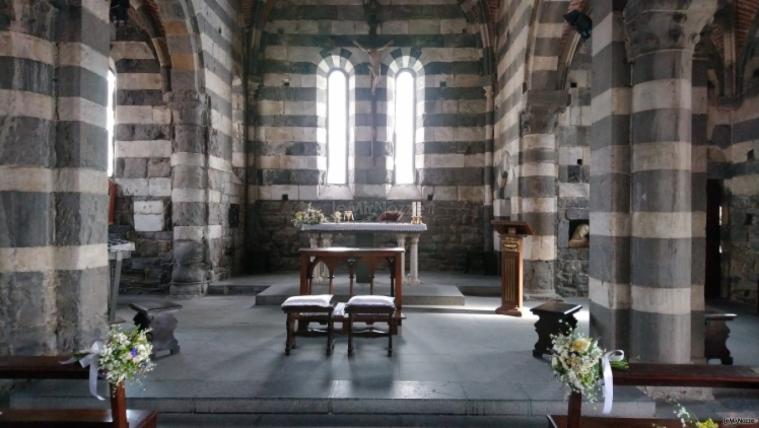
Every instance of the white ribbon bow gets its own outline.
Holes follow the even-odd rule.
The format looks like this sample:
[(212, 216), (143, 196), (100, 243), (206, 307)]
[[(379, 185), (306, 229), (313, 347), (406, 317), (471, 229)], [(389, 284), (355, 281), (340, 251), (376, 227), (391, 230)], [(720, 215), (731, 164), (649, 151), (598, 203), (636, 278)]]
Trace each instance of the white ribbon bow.
[(604, 405), (602, 410), (603, 414), (608, 414), (612, 411), (613, 395), (613, 377), (611, 365), (612, 360), (613, 362), (624, 360), (624, 351), (620, 350), (614, 350), (605, 353), (602, 358), (603, 384)]
[(72, 358), (68, 360), (61, 362), (61, 364), (70, 364), (78, 361), (84, 369), (88, 366), (90, 367), (89, 372), (89, 390), (91, 395), (97, 399), (103, 401), (106, 399), (99, 395), (97, 390), (98, 370), (99, 372), (98, 363), (98, 359), (104, 348), (104, 345), (102, 341), (95, 341), (92, 345), (86, 356), (80, 359)]

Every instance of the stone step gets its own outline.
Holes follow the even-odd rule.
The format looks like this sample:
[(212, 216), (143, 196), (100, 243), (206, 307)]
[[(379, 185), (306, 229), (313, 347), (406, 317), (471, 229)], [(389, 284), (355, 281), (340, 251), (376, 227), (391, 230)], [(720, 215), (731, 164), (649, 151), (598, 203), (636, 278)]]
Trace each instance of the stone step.
[[(542, 417), (549, 413), (564, 414), (567, 410), (567, 403), (562, 399), (535, 399), (514, 397), (506, 399), (467, 397), (447, 398), (439, 396), (414, 396), (411, 390), (412, 395), (407, 398), (369, 397), (359, 392), (356, 396), (332, 397), (279, 397), (275, 395), (264, 397), (216, 396), (212, 397), (188, 396), (184, 395), (175, 397), (146, 395), (139, 397), (133, 396), (128, 399), (129, 408), (156, 410), (160, 413), (185, 414), (297, 414), (324, 415), (430, 415), (477, 416), (509, 416)], [(57, 396), (48, 392), (43, 399), (36, 395), (19, 392), (11, 396), (11, 408), (76, 408), (103, 407), (106, 405), (90, 397)], [(656, 411), (655, 402), (646, 398), (618, 399), (614, 403), (613, 415), (632, 417), (652, 417)], [(600, 413), (600, 405), (584, 403), (583, 414), (596, 415)]]
[(271, 286), (270, 284), (239, 284), (217, 283), (213, 283), (208, 286), (206, 291), (207, 295), (215, 296), (222, 295), (236, 295), (255, 296), (262, 292)]
[(457, 416), (417, 415), (314, 415), (292, 414), (261, 415), (239, 414), (175, 414), (165, 413), (160, 415), (160, 427), (165, 428), (183, 428), (187, 427), (202, 428), (234, 427), (376, 427), (442, 427), (495, 428), (507, 427), (530, 428), (544, 428), (546, 424), (546, 417), (494, 416)]

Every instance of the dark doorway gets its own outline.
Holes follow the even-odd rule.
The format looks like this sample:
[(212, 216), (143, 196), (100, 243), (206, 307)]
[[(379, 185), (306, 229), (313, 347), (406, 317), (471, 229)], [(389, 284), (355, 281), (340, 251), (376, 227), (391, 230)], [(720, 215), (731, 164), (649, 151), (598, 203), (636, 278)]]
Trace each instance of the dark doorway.
[(720, 298), (721, 264), (720, 239), (721, 213), (722, 191), (722, 184), (720, 180), (707, 180), (707, 187), (706, 231), (705, 272), (705, 299)]

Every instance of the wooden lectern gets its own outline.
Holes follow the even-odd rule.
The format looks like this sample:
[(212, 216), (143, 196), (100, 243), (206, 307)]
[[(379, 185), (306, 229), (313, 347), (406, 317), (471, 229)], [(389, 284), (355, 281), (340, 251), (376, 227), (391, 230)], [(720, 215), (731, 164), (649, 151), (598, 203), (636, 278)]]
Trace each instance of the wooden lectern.
[(493, 220), (491, 223), (500, 236), (501, 240), (501, 293), (502, 305), (494, 311), (499, 314), (522, 317), (523, 295), (523, 237), (533, 233), (528, 223), (503, 220)]

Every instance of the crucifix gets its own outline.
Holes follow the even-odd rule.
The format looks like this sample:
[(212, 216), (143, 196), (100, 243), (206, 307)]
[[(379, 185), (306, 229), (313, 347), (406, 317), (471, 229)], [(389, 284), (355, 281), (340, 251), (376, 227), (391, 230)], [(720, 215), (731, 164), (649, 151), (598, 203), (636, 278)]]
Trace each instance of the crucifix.
[(392, 41), (387, 42), (385, 45), (379, 48), (364, 48), (361, 44), (354, 40), (353, 44), (366, 53), (369, 58), (369, 69), (371, 76), (371, 117), (370, 122), (371, 130), (371, 143), (370, 152), (373, 157), (374, 147), (376, 141), (376, 96), (376, 90), (381, 74), (381, 64), (382, 52), (392, 45)]
[(392, 45), (393, 41), (388, 42), (380, 48), (364, 48), (361, 44), (354, 40), (353, 44), (366, 53), (369, 58), (369, 70), (371, 74), (371, 85), (372, 95), (374, 95), (376, 91), (376, 87), (379, 81), (381, 74), (381, 64), (382, 52)]

